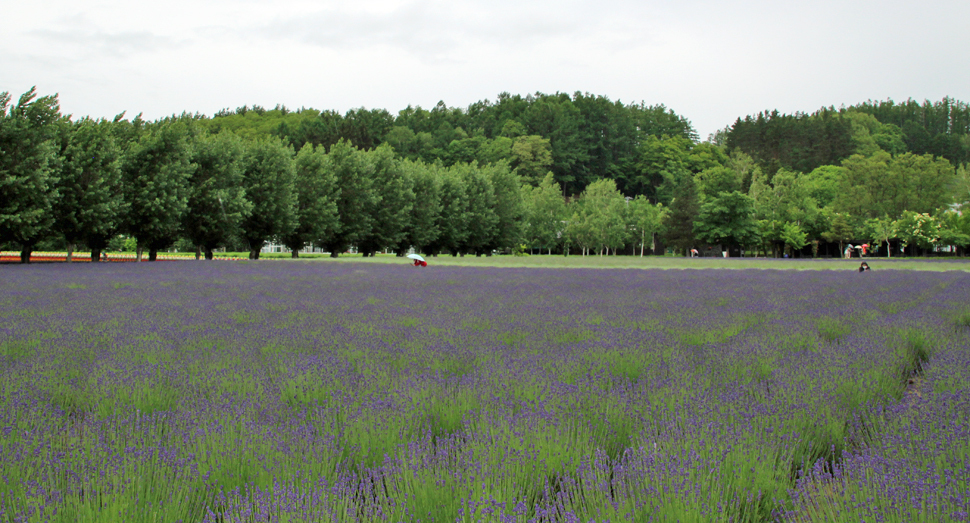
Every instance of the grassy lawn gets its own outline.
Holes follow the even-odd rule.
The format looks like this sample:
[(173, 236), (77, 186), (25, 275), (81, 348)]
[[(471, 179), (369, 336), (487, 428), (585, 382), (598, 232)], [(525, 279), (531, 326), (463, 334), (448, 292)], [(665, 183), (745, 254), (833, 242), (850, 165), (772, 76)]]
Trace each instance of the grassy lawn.
[[(643, 269), (748, 269), (803, 270), (856, 271), (862, 261), (866, 261), (875, 272), (881, 269), (943, 271), (957, 270), (964, 271), (970, 270), (970, 260), (963, 258), (912, 258), (898, 259), (872, 258), (844, 260), (838, 259), (704, 258), (665, 257), (647, 256), (643, 257), (625, 256), (561, 256), (553, 255), (519, 256), (501, 255), (486, 257), (441, 255), (427, 258), (429, 265), (489, 267)], [(379, 255), (373, 258), (364, 258), (358, 255), (341, 255), (336, 261), (347, 261), (377, 263), (397, 263), (405, 264), (409, 261), (392, 255)], [(306, 259), (334, 261), (326, 255), (316, 255), (312, 258), (302, 254), (300, 259)]]
[[(670, 256), (578, 256), (544, 255), (522, 256), (502, 255), (477, 257), (472, 255), (462, 256), (441, 255), (436, 257), (426, 257), (430, 266), (504, 267), (527, 268), (587, 268), (610, 269), (751, 269), (856, 271), (862, 261), (866, 261), (874, 271), (887, 269), (929, 271), (970, 271), (970, 258), (944, 257), (909, 258), (871, 258), (846, 260), (839, 258), (817, 259), (806, 258), (792, 259), (762, 258), (690, 258)], [(386, 264), (409, 264), (410, 260), (390, 254), (379, 254), (375, 257), (365, 258), (358, 254), (343, 254), (338, 258), (332, 258), (327, 254), (302, 254), (296, 261), (355, 262)], [(163, 259), (182, 258), (193, 261), (196, 255), (191, 252), (158, 252)], [(229, 259), (247, 261), (248, 252), (215, 253), (215, 259)], [(293, 260), (290, 253), (260, 253), (260, 260)], [(135, 253), (131, 252), (109, 253), (109, 258), (116, 261), (120, 258), (133, 259)], [(91, 255), (85, 252), (75, 252), (74, 259), (83, 262)], [(14, 261), (18, 253), (8, 252), (9, 261)], [(143, 261), (147, 261), (147, 254), (143, 254)]]

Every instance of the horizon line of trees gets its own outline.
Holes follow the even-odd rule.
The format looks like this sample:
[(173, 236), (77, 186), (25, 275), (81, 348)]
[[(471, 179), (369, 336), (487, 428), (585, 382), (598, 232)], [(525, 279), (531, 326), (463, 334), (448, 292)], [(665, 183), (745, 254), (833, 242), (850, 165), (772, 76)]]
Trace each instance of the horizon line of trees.
[[(917, 115), (945, 138), (913, 142), (948, 148), (951, 157), (969, 146), (967, 105), (947, 99), (942, 104), (864, 104), (861, 109), (827, 109), (811, 115), (762, 114), (742, 121), (700, 144), (688, 121), (662, 106), (626, 105), (589, 95), (500, 96), (496, 103), (482, 102), (460, 111), (440, 104), (431, 111), (410, 107), (392, 119), (386, 111), (352, 111), (346, 116), (309, 110), (242, 108), (209, 118), (185, 114), (147, 123), (141, 119), (75, 120), (61, 115), (56, 95), (41, 97), (32, 89), (11, 106), (9, 93), (0, 93), (0, 244), (17, 245), (24, 261), (36, 246), (55, 237), (72, 252), (78, 244), (90, 247), (93, 259), (122, 233), (135, 239), (139, 258), (186, 241), (210, 259), (215, 248), (244, 245), (254, 258), (268, 240), (284, 244), (295, 253), (310, 243), (328, 249), (334, 256), (352, 246), (366, 254), (387, 250), (402, 253), (411, 248), (427, 253), (476, 254), (537, 248), (550, 252), (664, 252), (667, 245), (684, 254), (694, 247), (717, 245), (727, 249), (751, 248), (775, 255), (819, 252), (819, 245), (863, 240), (914, 245), (925, 251), (942, 244), (965, 248), (970, 241), (970, 223), (954, 210), (970, 201), (970, 182), (965, 164), (956, 165), (944, 156), (910, 151), (909, 117)], [(579, 171), (563, 171), (569, 154), (582, 167)], [(899, 117), (903, 126), (881, 122), (878, 117)]]

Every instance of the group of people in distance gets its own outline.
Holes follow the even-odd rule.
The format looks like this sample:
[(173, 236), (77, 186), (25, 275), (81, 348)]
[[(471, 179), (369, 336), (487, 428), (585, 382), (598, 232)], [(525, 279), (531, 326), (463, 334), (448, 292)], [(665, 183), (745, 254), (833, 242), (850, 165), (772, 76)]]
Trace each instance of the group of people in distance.
[(855, 246), (849, 243), (844, 251), (844, 257), (847, 259), (851, 258), (853, 254), (853, 250), (859, 250), (859, 257), (865, 256), (870, 248), (869, 243), (859, 245)]

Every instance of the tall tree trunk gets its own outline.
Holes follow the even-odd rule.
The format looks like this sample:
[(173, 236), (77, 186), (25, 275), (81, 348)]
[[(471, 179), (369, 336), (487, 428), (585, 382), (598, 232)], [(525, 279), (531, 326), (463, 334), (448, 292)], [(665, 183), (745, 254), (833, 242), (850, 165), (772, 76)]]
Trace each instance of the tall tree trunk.
[(136, 262), (141, 262), (141, 260), (143, 252), (143, 247), (139, 245), (139, 246), (136, 247)]
[(20, 254), (21, 263), (26, 264), (30, 263), (30, 259), (32, 251), (32, 247), (23, 247)]
[(148, 261), (153, 262), (157, 260), (157, 249), (153, 248), (149, 248)]
[(74, 242), (70, 242), (67, 246), (68, 250), (67, 251), (66, 263), (72, 263), (73, 261), (73, 253), (75, 246)]
[(202, 246), (198, 244), (196, 246), (195, 254), (195, 258), (197, 261), (200, 260), (202, 253)]
[(250, 253), (250, 259), (253, 260), (258, 260), (259, 258), (259, 253), (260, 255), (259, 249), (252, 249)]
[(210, 261), (213, 260), (213, 252), (211, 247), (207, 247), (206, 246), (204, 256), (205, 254), (205, 259)]
[(339, 253), (336, 250), (332, 249), (331, 248), (330, 257), (333, 258), (338, 258)]
[(291, 257), (294, 258), (299, 258), (299, 251), (294, 249), (294, 250), (291, 251)]
[(98, 263), (100, 262), (101, 254), (101, 250), (97, 248), (92, 248), (91, 251), (91, 255), (90, 253), (92, 263)]

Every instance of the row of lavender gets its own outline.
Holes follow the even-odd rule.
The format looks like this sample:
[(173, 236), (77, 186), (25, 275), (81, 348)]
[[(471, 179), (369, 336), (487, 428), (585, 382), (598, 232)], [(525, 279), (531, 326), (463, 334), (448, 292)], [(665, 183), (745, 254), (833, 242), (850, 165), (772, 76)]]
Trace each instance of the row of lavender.
[(343, 264), (172, 264), (156, 266), (7, 267), (0, 290), (0, 521), (675, 521), (964, 520), (969, 507), (967, 317), (970, 281), (964, 272), (635, 271), (438, 268), (421, 272), (408, 267)]

